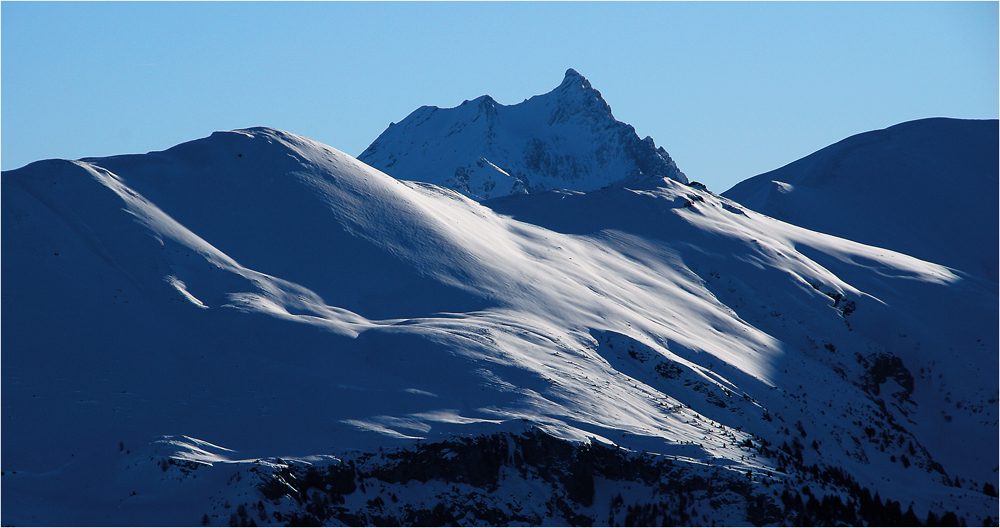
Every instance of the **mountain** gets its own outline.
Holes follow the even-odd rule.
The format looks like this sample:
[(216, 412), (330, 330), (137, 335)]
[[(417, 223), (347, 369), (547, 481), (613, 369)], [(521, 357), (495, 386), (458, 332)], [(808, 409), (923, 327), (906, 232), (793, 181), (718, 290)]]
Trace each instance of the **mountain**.
[(796, 225), (896, 251), (941, 264), (996, 282), (998, 275), (998, 219), (1000, 215), (997, 198), (1000, 151), (998, 120), (967, 120), (936, 118), (903, 123), (889, 128), (855, 135), (778, 169), (743, 181), (722, 194), (756, 211)]
[(40, 161), (2, 174), (0, 200), (2, 235), (2, 524), (40, 525), (489, 524), (836, 524), (994, 523), (997, 509), (998, 296), (995, 284), (938, 264), (781, 222), (700, 188), (664, 177), (587, 192), (560, 190), (476, 201), (434, 184), (397, 180), (325, 145), (279, 130), (256, 128), (217, 133), (161, 152), (103, 158)]
[(560, 85), (553, 91), (510, 106), (501, 105), (486, 95), (449, 109), (426, 106), (419, 108), (397, 124), (391, 124), (357, 159), (399, 179), (428, 182), (456, 190), (476, 200), (513, 194), (534, 193), (550, 189), (595, 190), (620, 181), (633, 181), (650, 177), (667, 177), (684, 183), (688, 180), (663, 148), (657, 148), (651, 138), (639, 139), (633, 127), (615, 119), (608, 104), (582, 75), (570, 68)]

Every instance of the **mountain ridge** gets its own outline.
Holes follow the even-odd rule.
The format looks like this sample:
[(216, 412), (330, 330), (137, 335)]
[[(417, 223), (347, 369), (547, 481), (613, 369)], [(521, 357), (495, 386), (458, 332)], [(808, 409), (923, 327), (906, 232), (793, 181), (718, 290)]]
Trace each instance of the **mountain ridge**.
[[(996, 198), (1000, 134), (998, 120), (969, 120), (931, 118), (901, 123), (888, 128), (854, 135), (780, 168), (743, 181), (722, 194), (754, 210), (793, 224), (877, 246), (884, 247), (950, 266), (995, 282), (999, 273), (997, 245), (988, 243), (1000, 238), (996, 218), (1000, 215)], [(949, 208), (947, 215), (955, 220), (938, 222), (938, 210)]]
[[(238, 508), (261, 524), (325, 519), (345, 523), (405, 518), (406, 507), (428, 519), (519, 519), (567, 524), (623, 522), (641, 506), (655, 522), (790, 523), (817, 513), (794, 502), (838, 496), (859, 513), (876, 494), (922, 519), (954, 511), (979, 524), (995, 511), (995, 453), (996, 289), (941, 265), (779, 222), (696, 186), (665, 178), (585, 192), (560, 190), (477, 201), (433, 184), (397, 180), (325, 145), (286, 132), (257, 128), (220, 133), (147, 155), (40, 162), (3, 174), (3, 404), (4, 524), (138, 523), (153, 511), (166, 524), (246, 522)], [(662, 494), (671, 482), (688, 482), (683, 505)], [(542, 453), (560, 462), (552, 469), (536, 461)], [(628, 477), (638, 471), (650, 477), (639, 484)]]
[(663, 148), (657, 148), (651, 138), (639, 139), (633, 127), (615, 120), (607, 103), (589, 81), (573, 69), (569, 69), (558, 87), (546, 94), (534, 96), (518, 104), (505, 106), (485, 95), (449, 109), (426, 106), (419, 108), (398, 124), (391, 124), (357, 159), (400, 179), (423, 181), (454, 189), (476, 199), (562, 188), (592, 190), (614, 183), (652, 177), (666, 177), (686, 182), (686, 178)]

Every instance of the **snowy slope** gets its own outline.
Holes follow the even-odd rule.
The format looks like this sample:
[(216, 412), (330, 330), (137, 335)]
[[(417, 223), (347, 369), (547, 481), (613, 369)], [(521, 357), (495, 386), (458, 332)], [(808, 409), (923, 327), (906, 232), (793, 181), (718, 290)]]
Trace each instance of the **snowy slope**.
[(550, 189), (594, 190), (622, 180), (634, 180), (646, 177), (665, 177), (688, 182), (663, 147), (657, 148), (651, 138), (639, 139), (633, 127), (615, 119), (608, 104), (583, 76), (570, 68), (559, 86), (553, 91), (510, 106), (501, 105), (487, 95), (448, 109), (427, 106), (419, 108), (398, 124), (391, 124), (357, 159), (399, 179), (428, 182), (453, 189), (475, 199), (537, 192)]
[[(258, 516), (255, 523), (275, 523), (310, 504), (273, 490), (276, 482), (292, 482), (294, 463), (356, 470), (339, 499), (370, 511), (425, 505), (485, 491), (482, 484), (408, 480), (374, 466), (380, 452), (488, 435), (527, 457), (530, 434), (654, 454), (675, 465), (672, 480), (744, 482), (731, 510), (707, 506), (725, 497), (708, 494), (698, 508), (718, 522), (746, 522), (752, 489), (776, 504), (781, 490), (829, 489), (809, 468), (838, 468), (863, 486), (924, 516), (954, 510), (975, 524), (996, 513), (997, 499), (981, 493), (985, 482), (997, 486), (997, 285), (927, 261), (803, 229), (754, 213), (711, 193), (666, 178), (591, 192), (557, 191), (478, 202), (438, 186), (397, 180), (324, 145), (282, 131), (258, 128), (220, 133), (157, 153), (75, 161), (42, 161), (2, 175), (3, 524), (163, 524), (226, 523), (238, 504)], [(576, 518), (534, 498), (554, 490), (522, 463), (520, 476), (499, 470), (499, 487), (540, 521), (567, 524)], [(604, 471), (589, 496), (565, 487), (578, 515), (603, 522), (621, 484)], [(448, 461), (460, 449), (449, 443), (439, 454)], [(513, 516), (514, 505), (490, 505)]]
[(1000, 171), (1000, 142), (998, 120), (967, 120), (936, 118), (908, 122), (884, 129), (855, 135), (781, 168), (746, 180), (722, 194), (768, 216), (814, 230), (901, 252), (944, 265), (996, 282), (998, 275), (998, 175)]

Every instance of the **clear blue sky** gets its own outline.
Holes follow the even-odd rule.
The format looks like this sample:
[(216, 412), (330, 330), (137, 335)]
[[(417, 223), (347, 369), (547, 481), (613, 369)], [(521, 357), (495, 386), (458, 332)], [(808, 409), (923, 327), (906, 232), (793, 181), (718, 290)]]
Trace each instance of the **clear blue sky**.
[(507, 105), (556, 88), (567, 68), (575, 68), (601, 91), (616, 117), (663, 146), (687, 175), (719, 193), (745, 178), (779, 167), (850, 135), (924, 117), (998, 118), (1000, 66), (998, 2), (812, 2), (466, 3), (186, 2), (34, 3), (4, 2), (0, 5), (1, 167), (9, 170), (42, 158), (77, 158), (159, 150), (221, 130), (262, 125), (295, 132), (356, 156), (393, 121), (399, 121), (422, 104), (449, 107), (487, 93)]

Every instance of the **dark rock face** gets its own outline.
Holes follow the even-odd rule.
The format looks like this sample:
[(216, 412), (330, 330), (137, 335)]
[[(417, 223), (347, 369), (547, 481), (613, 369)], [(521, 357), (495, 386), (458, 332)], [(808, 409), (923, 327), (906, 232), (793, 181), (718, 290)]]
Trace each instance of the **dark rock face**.
[(583, 191), (598, 189), (614, 183), (653, 178), (669, 178), (685, 183), (687, 179), (664, 149), (656, 146), (651, 138), (640, 139), (633, 127), (615, 119), (608, 104), (583, 76), (570, 68), (559, 86), (553, 91), (510, 106), (501, 105), (487, 95), (450, 109), (423, 106), (398, 124), (393, 124), (357, 158), (362, 161), (399, 179), (423, 181), (451, 188), (476, 199), (537, 192), (562, 188)]
[(903, 394), (898, 398), (907, 400), (914, 389), (914, 381), (913, 377), (900, 358), (889, 354), (880, 354), (871, 356), (869, 361), (871, 365), (863, 379), (867, 391), (876, 396), (880, 394), (880, 386), (892, 377), (903, 389)]

